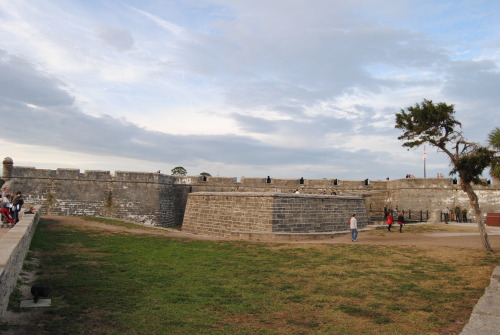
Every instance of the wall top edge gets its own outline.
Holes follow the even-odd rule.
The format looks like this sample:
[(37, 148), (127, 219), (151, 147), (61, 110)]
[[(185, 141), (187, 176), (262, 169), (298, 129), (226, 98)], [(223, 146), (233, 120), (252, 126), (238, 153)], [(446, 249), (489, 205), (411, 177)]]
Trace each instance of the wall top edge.
[(346, 196), (338, 195), (326, 195), (304, 194), (283, 193), (265, 192), (194, 192), (189, 194), (189, 196), (217, 196), (222, 197), (226, 196), (239, 197), (255, 197), (294, 198), (307, 198), (330, 199), (363, 199), (359, 196), (350, 195)]
[[(200, 175), (192, 176), (176, 176), (154, 172), (126, 171), (117, 171), (113, 174), (108, 170), (85, 170), (82, 174), (80, 169), (66, 168), (59, 168), (55, 170), (49, 169), (38, 169), (34, 167), (20, 166), (13, 166), (12, 177), (14, 178), (18, 177), (33, 178), (41, 177), (56, 178), (91, 178), (116, 180), (133, 176), (135, 179), (140, 178), (147, 181), (158, 180), (172, 182), (176, 184), (193, 185), (197, 184), (216, 185), (223, 183), (226, 185), (244, 185), (254, 186), (261, 184), (267, 187), (290, 187), (299, 189), (302, 187), (325, 188), (332, 189), (346, 187), (360, 187), (369, 190), (371, 186), (378, 188), (385, 188), (389, 189), (393, 188), (410, 187), (424, 188), (429, 187), (460, 187), (459, 183), (453, 184), (454, 178), (405, 178), (389, 180), (370, 180), (368, 185), (364, 184), (365, 180), (349, 180), (329, 178), (318, 179), (284, 178), (271, 178), (269, 183), (266, 177), (257, 178), (241, 177), (241, 179), (234, 177), (204, 177)], [(500, 190), (500, 183), (496, 180), (483, 178), (484, 182), (492, 180), (492, 184), (484, 186), (480, 185), (473, 185), (474, 188)]]

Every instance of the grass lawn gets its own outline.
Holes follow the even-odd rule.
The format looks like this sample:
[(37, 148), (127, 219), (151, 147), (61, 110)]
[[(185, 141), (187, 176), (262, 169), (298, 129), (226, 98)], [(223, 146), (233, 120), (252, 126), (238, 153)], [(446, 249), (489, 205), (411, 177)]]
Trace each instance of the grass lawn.
[[(53, 287), (52, 306), (45, 311), (40, 324), (51, 334), (333, 334), (457, 334), (469, 318), (472, 308), (487, 286), (493, 267), (499, 263), (500, 256), (483, 252), (450, 252), (444, 257), (420, 248), (354, 244), (288, 244), (223, 241), (202, 241), (101, 230), (65, 225), (42, 219), (33, 238), (29, 256), (39, 259), (38, 282)], [(124, 224), (105, 219), (106, 224)], [(423, 228), (407, 226), (406, 231)]]

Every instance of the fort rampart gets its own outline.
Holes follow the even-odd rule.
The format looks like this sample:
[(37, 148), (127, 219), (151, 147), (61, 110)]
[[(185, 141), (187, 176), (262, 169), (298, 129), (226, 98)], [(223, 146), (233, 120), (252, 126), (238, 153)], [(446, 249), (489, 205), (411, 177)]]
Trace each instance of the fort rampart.
[[(355, 181), (328, 179), (240, 178), (191, 176), (172, 176), (159, 173), (149, 173), (117, 171), (113, 174), (108, 171), (86, 171), (82, 173), (77, 169), (59, 169), (53, 170), (14, 166), (11, 158), (6, 158), (3, 163), (3, 178), (7, 186), (13, 191), (21, 190), (25, 195), (27, 202), (44, 206), (44, 213), (53, 215), (94, 216), (105, 217), (146, 224), (166, 226), (180, 225), (183, 223), (188, 197), (199, 192), (240, 192), (282, 194), (291, 194), (296, 189), (302, 194), (317, 195), (321, 193), (330, 194), (334, 192), (340, 197), (363, 197), (365, 209), (368, 213), (381, 212), (384, 207), (416, 211), (421, 210), (435, 212), (445, 208), (466, 207), (472, 216), (467, 196), (458, 185), (453, 183), (451, 178), (409, 178), (387, 181)], [(479, 198), (483, 213), (492, 212), (500, 212), (500, 185), (498, 181), (491, 185), (474, 187)]]
[(227, 237), (233, 232), (240, 231), (255, 232), (290, 233), (316, 233), (348, 230), (347, 220), (353, 213), (357, 213), (359, 229), (365, 227), (369, 222), (363, 199), (358, 197), (352, 197), (321, 195), (303, 195), (263, 192), (197, 192), (189, 195), (183, 225), (183, 230), (198, 234)]

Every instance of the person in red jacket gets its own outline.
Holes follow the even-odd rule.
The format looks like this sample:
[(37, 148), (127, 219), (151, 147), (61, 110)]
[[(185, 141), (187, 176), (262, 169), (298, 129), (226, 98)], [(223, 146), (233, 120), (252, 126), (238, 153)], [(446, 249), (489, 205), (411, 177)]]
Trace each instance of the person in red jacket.
[(387, 223), (388, 227), (387, 228), (390, 233), (392, 225), (393, 221), (392, 214), (389, 212), (387, 216)]

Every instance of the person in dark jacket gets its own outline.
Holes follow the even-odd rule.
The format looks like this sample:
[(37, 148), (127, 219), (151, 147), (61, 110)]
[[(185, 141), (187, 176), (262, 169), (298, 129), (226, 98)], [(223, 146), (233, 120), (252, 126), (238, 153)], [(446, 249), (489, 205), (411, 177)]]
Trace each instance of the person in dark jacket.
[(14, 197), (12, 202), (13, 206), (12, 211), (13, 209), (13, 218), (15, 219), (15, 223), (17, 223), (19, 220), (19, 212), (20, 212), (22, 207), (24, 204), (24, 200), (21, 192), (19, 190)]
[(404, 212), (405, 211), (401, 211), (398, 216), (397, 221), (398, 219), (398, 223), (400, 226), (400, 233), (402, 233), (402, 228), (405, 223)]

